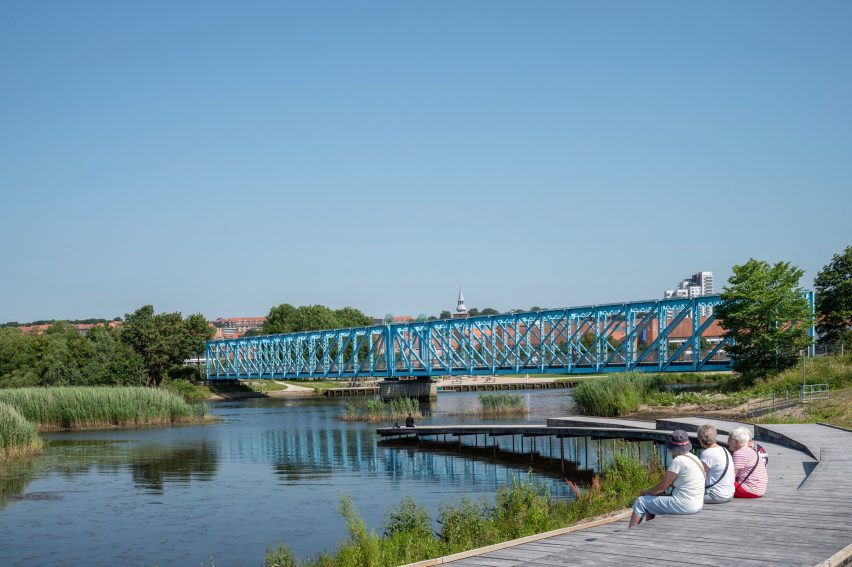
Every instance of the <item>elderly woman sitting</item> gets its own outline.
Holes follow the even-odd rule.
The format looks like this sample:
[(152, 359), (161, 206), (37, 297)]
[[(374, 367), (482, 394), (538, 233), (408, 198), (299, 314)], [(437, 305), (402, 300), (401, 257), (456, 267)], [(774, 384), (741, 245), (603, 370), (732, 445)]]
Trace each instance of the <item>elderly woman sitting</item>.
[[(661, 482), (641, 495), (634, 504), (629, 527), (636, 527), (644, 518), (651, 519), (658, 514), (694, 514), (701, 510), (704, 502), (705, 470), (700, 460), (690, 452), (692, 448), (687, 432), (681, 430), (675, 430), (665, 444), (673, 458)], [(671, 485), (672, 491), (670, 496), (662, 495)]]
[(768, 474), (765, 459), (757, 448), (749, 445), (752, 438), (750, 430), (744, 427), (736, 427), (730, 433), (728, 446), (732, 453), (736, 477), (734, 497), (739, 498), (759, 498), (765, 494), (768, 483)]
[(702, 449), (700, 459), (704, 466), (707, 475), (706, 479), (704, 500), (705, 504), (712, 503), (723, 503), (731, 501), (734, 497), (735, 487), (734, 483), (735, 477), (733, 461), (731, 456), (727, 450), (717, 444), (717, 429), (712, 425), (703, 425), (698, 428), (698, 439)]

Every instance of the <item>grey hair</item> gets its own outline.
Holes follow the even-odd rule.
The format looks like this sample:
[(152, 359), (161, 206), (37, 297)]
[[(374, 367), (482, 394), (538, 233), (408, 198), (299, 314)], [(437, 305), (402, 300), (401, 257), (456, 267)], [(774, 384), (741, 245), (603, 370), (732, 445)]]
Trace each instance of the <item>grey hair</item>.
[(746, 446), (751, 439), (752, 435), (748, 428), (740, 426), (733, 429), (730, 433), (730, 437), (734, 439), (741, 445)]
[(716, 443), (717, 437), (717, 432), (716, 428), (712, 425), (701, 425), (698, 429), (697, 433), (698, 439), (701, 444), (708, 445), (712, 445)]

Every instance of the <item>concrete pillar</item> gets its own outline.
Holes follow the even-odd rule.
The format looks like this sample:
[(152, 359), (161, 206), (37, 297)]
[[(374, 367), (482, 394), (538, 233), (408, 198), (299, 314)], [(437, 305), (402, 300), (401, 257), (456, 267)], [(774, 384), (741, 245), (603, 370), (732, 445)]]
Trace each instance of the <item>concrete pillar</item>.
[(420, 402), (429, 402), (437, 399), (437, 383), (433, 382), (429, 376), (424, 378), (390, 380), (386, 380), (379, 382), (379, 391), (381, 400), (386, 401), (397, 398), (412, 398), (416, 399)]

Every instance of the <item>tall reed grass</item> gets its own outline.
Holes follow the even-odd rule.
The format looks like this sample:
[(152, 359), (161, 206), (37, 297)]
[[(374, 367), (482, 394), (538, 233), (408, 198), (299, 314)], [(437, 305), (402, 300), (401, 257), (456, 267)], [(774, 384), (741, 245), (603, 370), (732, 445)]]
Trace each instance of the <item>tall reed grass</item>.
[(158, 389), (138, 387), (53, 387), (49, 388), (21, 388), (0, 390), (0, 401), (14, 407), (25, 419), (33, 423), (41, 430), (74, 429), (96, 428), (114, 426), (126, 427), (164, 425), (205, 419), (207, 412), (206, 405), (193, 407), (176, 394)]
[(498, 489), (493, 505), (486, 499), (478, 500), (467, 498), (440, 507), (438, 521), (441, 530), (436, 534), (432, 529), (432, 520), (427, 509), (417, 504), (409, 497), (386, 515), (383, 534), (369, 530), (348, 496), (342, 496), (340, 512), (347, 524), (348, 539), (341, 543), (335, 553), (322, 553), (314, 558), (302, 561), (295, 560), (291, 551), (284, 543), (268, 549), (264, 564), (268, 566), (336, 567), (391, 567), (442, 556), (567, 526), (585, 518), (606, 513), (629, 506), (638, 494), (658, 481), (661, 475), (659, 467), (648, 467), (625, 455), (617, 454), (605, 468), (602, 477), (588, 491), (579, 491), (575, 501), (553, 499), (546, 485), (536, 482), (530, 477), (513, 480), (512, 484)]
[(410, 414), (415, 418), (421, 418), (420, 403), (414, 398), (396, 398), (386, 402), (379, 400), (366, 400), (359, 403), (347, 401), (344, 405), (344, 412), (340, 418), (345, 421), (356, 421), (375, 422), (395, 420), (403, 420)]
[(632, 372), (613, 375), (581, 381), (572, 393), (578, 410), (581, 414), (608, 417), (613, 417), (637, 411), (652, 384), (638, 373)]
[(501, 393), (484, 393), (479, 395), (479, 399), (481, 407), (481, 414), (487, 417), (525, 415), (529, 412), (523, 396), (515, 394)]
[(33, 424), (28, 421), (11, 405), (4, 403), (0, 403), (0, 460), (10, 457), (37, 453), (41, 451), (42, 443)]

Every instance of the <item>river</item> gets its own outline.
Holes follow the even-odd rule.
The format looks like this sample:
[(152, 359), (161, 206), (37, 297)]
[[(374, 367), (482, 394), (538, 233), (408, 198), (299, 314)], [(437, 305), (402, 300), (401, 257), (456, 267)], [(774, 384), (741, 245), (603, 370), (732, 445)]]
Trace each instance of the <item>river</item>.
[[(41, 457), (0, 468), (0, 565), (197, 565), (214, 560), (217, 566), (260, 565), (266, 545), (286, 541), (300, 558), (333, 548), (345, 535), (345, 526), (337, 511), (341, 493), (349, 494), (370, 528), (380, 531), (384, 514), (409, 494), (436, 516), (440, 505), (464, 496), (489, 497), (524, 469), (450, 452), (379, 444), (374, 424), (346, 423), (337, 418), (344, 408), (342, 399), (252, 399), (210, 405), (219, 422), (209, 425), (153, 429), (92, 431), (45, 434), (46, 446)], [(546, 418), (573, 412), (570, 390), (523, 392), (531, 412), (525, 419), (496, 421), (543, 423)], [(431, 409), (433, 415), (422, 423), (457, 423), (482, 419), (447, 415), (478, 405), (476, 393), (444, 393)], [(558, 498), (571, 498), (571, 493), (559, 478), (536, 474)]]

